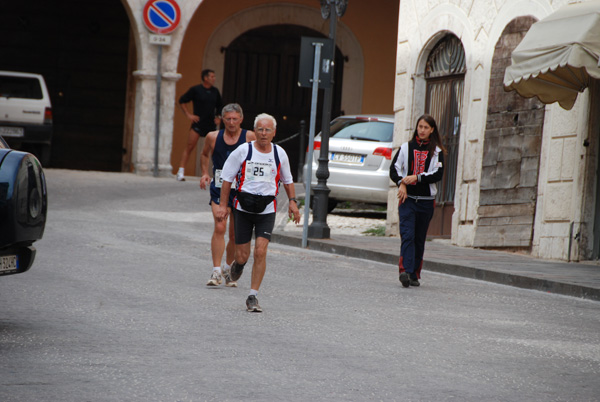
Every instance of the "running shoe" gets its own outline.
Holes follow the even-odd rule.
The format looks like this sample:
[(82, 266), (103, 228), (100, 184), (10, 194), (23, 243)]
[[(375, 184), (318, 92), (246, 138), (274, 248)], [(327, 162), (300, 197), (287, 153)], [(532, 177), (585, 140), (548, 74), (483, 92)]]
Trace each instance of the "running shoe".
[(237, 282), (232, 280), (231, 276), (230, 269), (224, 269), (222, 275), (225, 280), (225, 285), (228, 287), (236, 287), (238, 286)]
[(238, 263), (234, 261), (232, 265), (231, 264), (230, 275), (232, 281), (237, 282), (241, 276), (243, 272), (244, 266), (239, 264)]
[(180, 170), (180, 172), (179, 170), (176, 176), (177, 181), (185, 181), (185, 179), (184, 172)]
[(403, 272), (399, 275), (399, 279), (402, 284), (403, 287), (408, 288), (410, 285), (410, 279), (408, 273), (404, 272)]
[(258, 303), (257, 297), (252, 295), (248, 297), (246, 301), (247, 311), (252, 312), (262, 312), (262, 310)]
[(417, 274), (413, 273), (411, 274), (410, 275), (410, 286), (414, 286), (416, 287), (420, 286), (420, 283), (418, 279)]
[(213, 271), (209, 280), (206, 285), (209, 286), (217, 286), (221, 284), (222, 282), (222, 277), (221, 273), (217, 271)]

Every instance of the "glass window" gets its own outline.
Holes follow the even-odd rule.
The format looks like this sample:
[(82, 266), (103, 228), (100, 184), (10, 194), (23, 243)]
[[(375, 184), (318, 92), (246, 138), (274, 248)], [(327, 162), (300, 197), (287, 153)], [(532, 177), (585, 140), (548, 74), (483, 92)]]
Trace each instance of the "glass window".
[(331, 136), (337, 138), (345, 138), (368, 141), (385, 142), (391, 142), (393, 138), (393, 124), (384, 122), (367, 122), (342, 120), (333, 124), (331, 128)]
[(39, 81), (37, 78), (20, 77), (4, 76), (0, 75), (0, 97), (34, 99), (42, 99), (43, 97)]

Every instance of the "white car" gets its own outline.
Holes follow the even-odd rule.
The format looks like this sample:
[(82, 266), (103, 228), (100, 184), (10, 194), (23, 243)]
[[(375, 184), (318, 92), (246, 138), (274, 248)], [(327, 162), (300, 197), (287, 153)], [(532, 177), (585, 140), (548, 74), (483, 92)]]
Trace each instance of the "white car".
[(53, 129), (52, 108), (49, 95), (44, 78), (39, 74), (5, 71), (0, 71), (0, 134), (13, 149), (26, 150), (35, 154), (43, 165), (47, 165), (49, 161)]
[[(328, 163), (329, 175), (326, 186), (330, 189), (328, 210), (331, 211), (339, 201), (350, 201), (379, 204), (386, 204), (390, 185), (389, 172), (392, 156), (393, 127), (394, 123), (393, 115), (349, 115), (338, 117), (331, 122), (330, 131)], [(321, 133), (314, 139), (314, 151), (312, 163), (312, 172), (311, 189), (317, 184), (316, 174), (321, 145)], [(307, 164), (305, 164), (303, 178), (307, 180)]]

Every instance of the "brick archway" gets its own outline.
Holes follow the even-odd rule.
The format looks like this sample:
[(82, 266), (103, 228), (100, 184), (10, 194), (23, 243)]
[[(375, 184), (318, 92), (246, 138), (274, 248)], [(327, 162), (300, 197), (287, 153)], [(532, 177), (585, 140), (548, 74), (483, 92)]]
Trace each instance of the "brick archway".
[[(208, 40), (203, 57), (204, 65), (211, 66), (215, 71), (217, 78), (216, 86), (222, 88), (222, 79), (224, 72), (225, 55), (220, 49), (228, 47), (231, 42), (248, 30), (268, 25), (285, 24), (303, 26), (319, 32), (326, 36), (328, 35), (328, 25), (322, 18), (318, 9), (294, 4), (271, 4), (243, 10), (222, 22), (214, 31)], [(342, 103), (341, 108), (347, 114), (360, 113), (362, 108), (364, 60), (362, 49), (358, 41), (352, 32), (342, 21), (338, 21), (336, 44), (347, 59), (344, 65), (344, 83), (342, 87)]]

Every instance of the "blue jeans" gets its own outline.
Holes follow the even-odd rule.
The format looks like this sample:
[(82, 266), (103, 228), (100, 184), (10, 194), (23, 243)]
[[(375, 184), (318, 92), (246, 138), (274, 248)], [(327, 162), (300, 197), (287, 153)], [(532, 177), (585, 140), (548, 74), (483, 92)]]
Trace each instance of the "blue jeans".
[(407, 198), (404, 203), (399, 205), (399, 227), (401, 238), (401, 264), (406, 272), (410, 274), (419, 275), (424, 253), (425, 244), (428, 227), (434, 212), (434, 200), (416, 200), (411, 198)]

